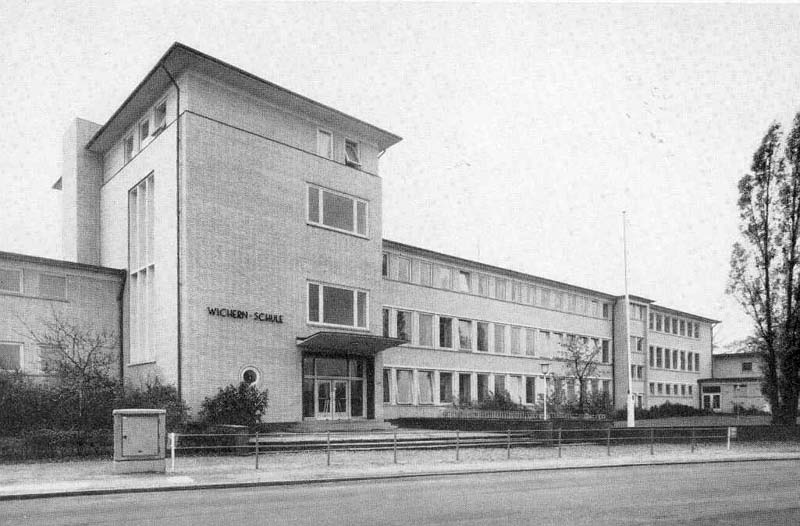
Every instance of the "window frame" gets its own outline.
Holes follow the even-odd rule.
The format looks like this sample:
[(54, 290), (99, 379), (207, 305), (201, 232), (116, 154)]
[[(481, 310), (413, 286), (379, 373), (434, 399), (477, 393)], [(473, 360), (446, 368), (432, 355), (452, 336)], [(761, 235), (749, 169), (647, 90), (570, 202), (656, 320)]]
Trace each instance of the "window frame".
[[(333, 132), (327, 129), (323, 128), (317, 128), (316, 141), (316, 153), (317, 155), (326, 159), (333, 160), (334, 156), (334, 147)], [(328, 145), (328, 153), (327, 155), (320, 152), (320, 139), (321, 135), (327, 135), (329, 140)]]
[(20, 342), (10, 341), (0, 341), (0, 345), (17, 346), (18, 352), (19, 365), (18, 369), (6, 369), (2, 367), (2, 363), (0, 363), (0, 371), (24, 371), (24, 343)]
[[(46, 272), (41, 272), (38, 274), (39, 278), (39, 286), (38, 297), (52, 300), (67, 301), (67, 292), (68, 288), (67, 283), (67, 276), (64, 274), (57, 274)], [(63, 297), (56, 296), (44, 295), (42, 293), (41, 281), (42, 277), (58, 278), (64, 280), (64, 293)]]
[[(360, 144), (359, 142), (351, 138), (345, 137), (344, 144), (344, 155), (345, 165), (348, 166), (361, 169), (362, 164), (361, 159)], [(354, 145), (356, 158), (355, 160), (350, 160), (347, 147), (349, 143)]]
[[(148, 111), (148, 114), (137, 122), (136, 134), (138, 138), (139, 148), (140, 152), (146, 145), (145, 141), (151, 136), (151, 130), (150, 115)], [(147, 133), (145, 134), (142, 133), (142, 128), (146, 125), (147, 129)]]
[[(370, 297), (369, 290), (355, 287), (312, 280), (308, 280), (306, 286), (306, 323), (310, 325), (333, 327), (345, 327), (356, 330), (369, 331), (370, 324), (369, 315), (369, 305)], [(338, 324), (325, 322), (324, 309), (324, 287), (328, 287), (352, 292), (353, 296), (353, 325)], [(311, 298), (310, 287), (315, 284), (318, 288), (318, 310), (319, 320), (315, 321), (311, 319), (310, 312), (310, 300)], [(365, 294), (364, 317), (365, 322), (364, 326), (358, 326), (358, 320), (359, 302), (358, 298), (360, 292)]]
[[(364, 239), (369, 239), (370, 233), (369, 208), (369, 201), (346, 193), (334, 190), (308, 182), (306, 186), (306, 225), (342, 233), (358, 237)], [(353, 214), (353, 231), (329, 225), (324, 223), (324, 192), (340, 197), (352, 200)], [(317, 200), (317, 215), (318, 221), (311, 220), (311, 202), (310, 195), (311, 189), (315, 189), (318, 193)], [(364, 234), (358, 232), (359, 217), (358, 208), (359, 203), (364, 204)]]
[[(153, 129), (150, 134), (155, 138), (162, 131), (166, 128), (167, 124), (167, 117), (168, 111), (167, 98), (165, 97), (155, 104), (152, 111), (153, 119)], [(162, 122), (157, 122), (157, 113), (160, 106), (164, 106), (164, 116)]]
[(135, 138), (135, 130), (132, 130), (127, 134), (123, 136), (122, 144), (123, 148), (123, 166), (129, 163), (135, 156), (136, 152), (134, 151), (136, 143)]

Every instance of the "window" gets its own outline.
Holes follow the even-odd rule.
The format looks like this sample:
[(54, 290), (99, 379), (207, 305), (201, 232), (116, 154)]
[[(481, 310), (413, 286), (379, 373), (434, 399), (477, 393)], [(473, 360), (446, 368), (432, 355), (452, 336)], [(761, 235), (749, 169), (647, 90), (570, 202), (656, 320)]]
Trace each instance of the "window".
[(488, 330), (489, 326), (488, 323), (482, 322), (477, 322), (477, 350), (483, 352), (488, 352)]
[(390, 325), (390, 313), (389, 309), (384, 308), (382, 311), (382, 331), (383, 337), (390, 338), (390, 333), (389, 329)]
[(686, 355), (685, 351), (680, 351), (680, 369), (682, 370), (686, 370)]
[(505, 384), (505, 379), (506, 381), (505, 375), (499, 374), (494, 375), (494, 393), (502, 395), (503, 393), (507, 393), (506, 385)]
[(602, 340), (602, 350), (601, 354), (602, 362), (605, 363), (609, 363), (610, 352), (609, 351), (610, 344), (609, 340)]
[(149, 118), (145, 118), (144, 120), (139, 123), (139, 148), (141, 149), (144, 147), (146, 139), (148, 139), (150, 132), (150, 127)]
[(525, 404), (533, 404), (536, 402), (535, 377), (526, 377), (525, 382)]
[(22, 293), (23, 289), (22, 272), (21, 270), (0, 269), (0, 291), (18, 293)]
[(396, 279), (403, 282), (411, 282), (411, 260), (406, 258), (396, 256), (392, 256), (392, 278)]
[(656, 367), (662, 368), (661, 367), (663, 366), (662, 361), (662, 348), (658, 347), (656, 349)]
[(551, 305), (550, 291), (551, 290), (542, 288), (541, 290), (540, 288), (540, 300), (539, 304), (544, 307), (550, 307)]
[(14, 371), (22, 369), (22, 344), (16, 343), (2, 342), (0, 345), (0, 370), (5, 370)]
[(690, 385), (688, 387), (688, 395), (690, 395), (690, 397), (693, 393), (693, 387), (694, 386)]
[(411, 312), (403, 311), (397, 311), (396, 318), (396, 327), (397, 331), (396, 334), (397, 338), (403, 339), (409, 341), (411, 340)]
[(446, 317), (439, 317), (439, 347), (446, 348), (453, 348), (452, 339), (452, 318)]
[(156, 135), (166, 126), (167, 102), (165, 100), (156, 105), (153, 116), (153, 123), (154, 127), (153, 134)]
[(674, 334), (678, 334), (678, 319), (676, 318), (672, 318), (672, 333)]
[(679, 323), (679, 332), (681, 336), (684, 336), (686, 333), (686, 323), (684, 320), (680, 320)]
[(324, 157), (328, 159), (333, 159), (333, 138), (331, 133), (325, 130), (319, 129), (317, 133), (317, 155)]
[(412, 392), (413, 378), (411, 370), (405, 370), (397, 369), (397, 404), (412, 404)]
[(503, 300), (506, 299), (506, 280), (502, 279), (495, 279), (495, 298)]
[(673, 350), (672, 363), (672, 368), (676, 370), (679, 368), (679, 351), (677, 350)]
[(155, 326), (154, 305), (155, 285), (154, 250), (154, 176), (151, 174), (130, 190), (128, 194), (128, 226), (129, 230), (128, 247), (128, 266), (130, 274), (129, 285), (130, 335), (130, 363), (140, 363), (151, 361), (154, 357), (154, 339), (152, 331)]
[(654, 329), (654, 314), (651, 312), (649, 315), (649, 329), (652, 330)]
[(654, 359), (654, 354), (655, 354), (653, 346), (649, 346), (649, 365), (650, 367), (654, 367), (655, 360)]
[(367, 236), (367, 202), (313, 186), (308, 186), (308, 223), (346, 232), (353, 233), (363, 236)]
[(439, 399), (440, 403), (453, 403), (453, 374), (449, 372), (439, 372)]
[(657, 386), (657, 394), (661, 395), (662, 393), (663, 395), (663, 385), (662, 383), (658, 383)]
[(686, 385), (681, 385), (681, 395), (684, 396), (686, 395)]
[(424, 262), (419, 262), (420, 278), (420, 285), (431, 286), (432, 284), (432, 267), (430, 263)]
[(517, 282), (512, 282), (511, 287), (512, 297), (512, 301), (519, 303), (522, 303), (523, 300), (522, 295), (522, 284)]
[(248, 367), (243, 371), (241, 375), (242, 381), (249, 385), (253, 385), (258, 383), (260, 376), (256, 368)]
[(66, 300), (66, 280), (65, 276), (57, 276), (45, 274), (39, 274), (39, 297)]
[(665, 394), (667, 395), (671, 395), (671, 384), (665, 384)]
[(655, 330), (657, 331), (661, 331), (662, 329), (662, 316), (657, 314), (656, 313), (655, 319), (656, 323)]
[(553, 308), (559, 310), (563, 309), (563, 293), (555, 291), (554, 290), (553, 297)]
[(361, 163), (360, 161), (359, 148), (359, 144), (355, 141), (346, 138), (345, 143), (345, 161), (346, 165), (356, 167), (360, 167)]
[(511, 327), (510, 346), (510, 350), (511, 354), (521, 354), (520, 341), (521, 331), (521, 327)]
[(505, 345), (505, 331), (506, 327), (503, 325), (495, 324), (494, 329), (494, 341), (495, 345), (494, 348), (494, 352), (499, 354), (503, 354), (506, 352)]
[(367, 328), (367, 292), (348, 288), (337, 287), (309, 282), (308, 287), (308, 322), (363, 328)]
[(750, 372), (753, 370), (752, 366), (752, 362), (742, 362), (741, 367), (741, 371), (744, 372)]
[(699, 325), (700, 324), (696, 323), (694, 325), (694, 336), (695, 338), (699, 338), (700, 337), (699, 332)]
[(465, 350), (472, 350), (472, 322), (468, 320), (459, 319), (459, 345), (460, 349)]
[(687, 358), (688, 371), (693, 371), (693, 354), (692, 352), (688, 352), (688, 360)]
[(388, 261), (389, 255), (383, 252), (382, 257), (382, 276), (384, 277), (388, 277)]
[(535, 356), (535, 337), (536, 333), (534, 329), (529, 329), (525, 329), (525, 354), (528, 356)]
[(482, 296), (486, 297), (490, 296), (489, 285), (489, 277), (485, 275), (478, 275), (478, 294)]
[(637, 367), (636, 374), (637, 372), (636, 376), (638, 379), (642, 379), (643, 377), (643, 366), (639, 365)]
[(452, 273), (450, 268), (439, 266), (438, 265), (435, 267), (436, 277), (436, 286), (439, 288), (450, 290), (452, 289)]
[(636, 377), (636, 365), (630, 365), (631, 372), (630, 375), (632, 379), (635, 379)]
[(671, 354), (670, 350), (665, 348), (664, 351), (664, 368), (669, 369), (670, 369), (670, 360)]
[(419, 345), (424, 346), (433, 346), (433, 315), (429, 314), (419, 314)]
[(469, 272), (463, 271), (458, 271), (458, 290), (462, 292), (471, 292), (471, 276)]
[(433, 404), (433, 373), (430, 371), (419, 371), (418, 375), (419, 395), (419, 404)]
[(477, 379), (478, 401), (481, 402), (489, 399), (489, 374), (477, 374)]
[(698, 372), (699, 372), (700, 366), (700, 358), (698, 353), (695, 353), (695, 357), (694, 355), (695, 361), (695, 371)]
[(534, 305), (536, 296), (537, 296), (536, 289), (534, 286), (527, 286), (526, 289), (526, 303), (530, 305)]
[(134, 152), (134, 136), (132, 132), (130, 135), (126, 136), (123, 141), (124, 163), (128, 162), (132, 159)]
[(610, 316), (610, 307), (608, 303), (603, 303), (602, 308), (602, 317), (608, 319)]
[(649, 393), (651, 394), (655, 394), (655, 384), (651, 382), (650, 384), (649, 382)]
[(467, 403), (472, 400), (471, 393), (471, 373), (463, 373), (458, 375), (459, 381), (459, 403)]
[(609, 395), (610, 397), (611, 393), (611, 381), (609, 380), (602, 380), (603, 392), (610, 394)]
[(391, 389), (390, 381), (391, 369), (383, 369), (383, 403), (386, 404), (390, 403), (391, 399), (391, 392), (390, 387)]

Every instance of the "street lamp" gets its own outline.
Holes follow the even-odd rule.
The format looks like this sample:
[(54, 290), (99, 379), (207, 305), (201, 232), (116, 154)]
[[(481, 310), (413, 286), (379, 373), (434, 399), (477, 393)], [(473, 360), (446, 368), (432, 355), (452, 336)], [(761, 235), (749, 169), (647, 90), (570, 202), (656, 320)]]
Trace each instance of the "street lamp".
[(549, 363), (541, 363), (541, 367), (542, 373), (544, 377), (545, 382), (545, 386), (543, 399), (544, 403), (544, 420), (548, 420), (547, 411), (547, 406), (548, 384), (548, 376), (550, 365)]

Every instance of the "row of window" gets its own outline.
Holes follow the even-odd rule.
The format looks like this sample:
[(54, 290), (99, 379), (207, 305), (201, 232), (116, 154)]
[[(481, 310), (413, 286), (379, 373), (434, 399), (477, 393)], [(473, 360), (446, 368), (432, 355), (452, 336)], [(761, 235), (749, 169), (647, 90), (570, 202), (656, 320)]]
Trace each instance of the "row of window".
[(649, 367), (677, 370), (700, 372), (700, 354), (695, 352), (664, 348), (652, 346), (649, 346)]
[(536, 356), (554, 356), (568, 343), (570, 338), (578, 338), (582, 343), (595, 346), (599, 351), (599, 358), (602, 363), (610, 363), (610, 341), (606, 339), (592, 338), (532, 328), (458, 318), (442, 315), (398, 309), (383, 308), (383, 337), (394, 337), (404, 339), (417, 346), (501, 354)]
[(146, 115), (129, 133), (123, 140), (123, 145), (124, 163), (128, 163), (138, 151), (142, 149), (166, 127), (167, 104), (166, 100), (161, 100)]
[(368, 329), (368, 291), (314, 282), (308, 282), (308, 323), (315, 323)]
[(155, 215), (154, 206), (155, 198), (154, 175), (151, 173), (129, 191), (128, 198), (129, 240), (129, 261), (128, 266), (130, 274), (129, 284), (130, 306), (130, 362), (135, 364), (155, 360), (155, 303), (154, 229)]
[[(318, 129), (317, 134), (317, 154), (328, 159), (334, 160), (334, 144), (332, 132), (324, 129)], [(361, 165), (359, 146), (358, 142), (351, 139), (345, 138), (344, 143), (343, 157), (346, 165), (354, 167), (360, 167)]]
[[(43, 298), (49, 299), (66, 300), (66, 276), (62, 276), (43, 273), (38, 273), (38, 290), (33, 295)], [(0, 268), (0, 293), (25, 294), (25, 290), (22, 269), (8, 269)]]
[(655, 383), (651, 382), (649, 385), (649, 391), (651, 395), (685, 396), (693, 396), (693, 386), (685, 384)]
[(700, 328), (699, 323), (651, 312), (649, 316), (649, 329), (654, 331), (683, 336), (696, 338), (700, 338)]
[(564, 292), (536, 285), (532, 285), (512, 280), (464, 270), (437, 263), (388, 253), (383, 253), (382, 275), (387, 278), (399, 281), (478, 295), (480, 296), (586, 315), (605, 318), (610, 318), (610, 304), (582, 295)]
[(368, 205), (366, 201), (341, 193), (315, 186), (308, 185), (307, 218), (308, 223), (313, 225), (358, 235), (364, 237), (368, 237)]
[[(505, 393), (515, 403), (530, 405), (542, 402), (545, 379), (541, 377), (509, 374), (476, 373), (448, 371), (436, 371), (384, 368), (383, 373), (383, 402), (387, 404), (408, 405), (427, 405), (478, 402), (491, 398), (494, 393)], [(552, 391), (561, 393), (571, 401), (577, 397), (578, 382), (573, 378), (553, 378)], [(594, 378), (586, 383), (585, 390), (587, 394), (603, 392), (610, 394), (611, 381)]]

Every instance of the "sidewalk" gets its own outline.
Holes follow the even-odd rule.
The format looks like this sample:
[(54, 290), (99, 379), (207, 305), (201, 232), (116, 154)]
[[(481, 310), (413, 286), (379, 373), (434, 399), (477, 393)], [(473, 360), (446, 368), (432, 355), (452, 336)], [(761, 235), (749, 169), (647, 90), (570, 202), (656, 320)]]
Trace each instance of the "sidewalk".
[(101, 460), (52, 463), (0, 464), (0, 500), (10, 500), (75, 495), (106, 494), (114, 493), (297, 484), (364, 480), (388, 478), (537, 470), (592, 468), (620, 466), (745, 461), (800, 460), (800, 446), (796, 442), (764, 445), (734, 445), (730, 451), (718, 444), (701, 446), (693, 454), (684, 445), (658, 444), (652, 457), (647, 446), (615, 446), (608, 457), (604, 447), (592, 446), (564, 447), (562, 459), (554, 448), (522, 448), (512, 450), (508, 461), (506, 449), (462, 450), (457, 462), (453, 451), (398, 451), (398, 464), (393, 463), (393, 452), (357, 452), (335, 451), (331, 457), (331, 465), (327, 466), (325, 452), (280, 453), (259, 456), (259, 470), (255, 469), (255, 456), (187, 457), (177, 459), (175, 472), (163, 474), (114, 474), (111, 460)]

